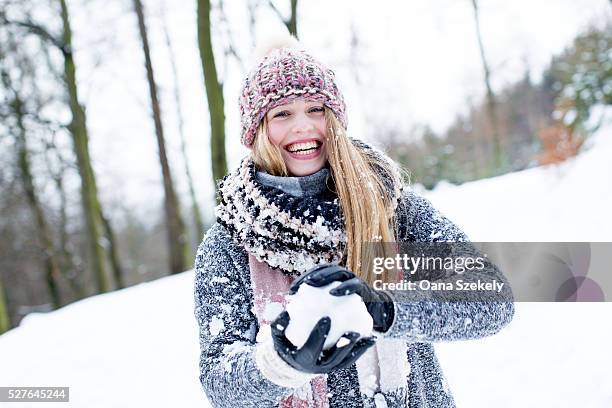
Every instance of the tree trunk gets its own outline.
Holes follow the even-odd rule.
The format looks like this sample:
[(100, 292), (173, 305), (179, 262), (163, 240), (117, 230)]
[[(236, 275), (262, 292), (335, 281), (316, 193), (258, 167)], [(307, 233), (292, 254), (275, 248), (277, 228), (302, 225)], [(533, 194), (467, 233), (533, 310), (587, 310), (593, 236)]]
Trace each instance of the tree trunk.
[(24, 114), (22, 101), (16, 92), (11, 105), (14, 112), (18, 128), (15, 135), (17, 147), (18, 163), (27, 200), (34, 214), (40, 244), (44, 255), (45, 277), (52, 303), (54, 308), (59, 308), (61, 305), (61, 297), (59, 291), (58, 282), (60, 274), (59, 264), (53, 246), (52, 236), (37, 194), (34, 185), (31, 169), (27, 145), (26, 130), (23, 121)]
[(180, 95), (179, 78), (174, 53), (173, 47), (165, 20), (163, 20), (163, 26), (167, 47), (169, 52), (173, 78), (174, 94), (178, 124), (179, 135), (181, 144), (181, 151), (183, 158), (190, 196), (193, 216), (196, 230), (196, 245), (201, 239), (204, 232), (204, 227), (200, 210), (197, 201), (195, 191), (194, 184), (189, 165), (185, 138), (184, 131), (184, 120)]
[[(77, 299), (85, 298), (86, 292), (78, 276), (83, 275), (81, 270), (78, 271), (72, 254), (69, 248), (67, 225), (68, 218), (67, 213), (67, 195), (64, 186), (64, 180), (66, 169), (73, 166), (67, 163), (55, 142), (55, 135), (52, 135), (52, 141), (47, 146), (44, 159), (47, 164), (47, 171), (55, 186), (59, 197), (58, 239), (54, 244), (56, 251), (56, 256), (61, 274), (67, 281)], [(49, 163), (58, 162), (58, 166), (57, 173)], [(52, 153), (55, 156), (51, 157)]]
[(138, 20), (138, 25), (144, 54), (154, 122), (157, 139), (159, 155), (162, 173), (165, 196), (164, 202), (166, 217), (168, 246), (170, 258), (170, 269), (171, 273), (179, 273), (184, 271), (188, 256), (188, 250), (184, 224), (181, 217), (179, 203), (176, 195), (169, 165), (167, 157), (161, 115), (161, 110), (157, 92), (157, 87), (154, 76), (153, 68), (150, 56), (150, 51), (147, 33), (142, 2), (139, 0), (133, 0), (135, 10)]
[(6, 298), (2, 281), (1, 273), (0, 275), (0, 335), (5, 332), (8, 331), (11, 325), (9, 312), (8, 310)]
[(88, 237), (92, 259), (92, 264), (97, 284), (97, 289), (99, 293), (107, 292), (109, 288), (105, 270), (104, 257), (104, 251), (100, 241), (101, 233), (100, 206), (94, 172), (91, 163), (88, 146), (88, 136), (85, 112), (78, 99), (78, 91), (76, 79), (76, 70), (72, 50), (72, 35), (68, 9), (65, 0), (60, 0), (63, 31), (62, 51), (64, 58), (64, 72), (72, 117), (72, 121), (69, 128), (73, 138), (73, 142), (81, 181), (81, 192)]
[(297, 21), (297, 6), (298, 0), (290, 0), (291, 2), (291, 14), (288, 21), (287, 20), (286, 25), (289, 31), (289, 33), (298, 38)]
[(480, 29), (478, 9), (477, 0), (472, 0), (476, 30), (480, 53), (483, 66), (485, 83), (487, 95), (487, 104), (491, 129), (491, 136), (493, 144), (493, 156), (494, 172), (499, 169), (502, 163), (500, 140), (499, 129), (497, 117), (497, 105), (495, 96), (490, 83), (490, 70), (487, 62)]
[(111, 264), (113, 275), (115, 281), (116, 289), (121, 289), (125, 287), (124, 276), (123, 270), (120, 263), (117, 248), (115, 236), (109, 220), (108, 220), (101, 211), (100, 218), (108, 241), (109, 247), (109, 252), (108, 252)]
[(82, 284), (78, 279), (79, 272), (73, 260), (73, 255), (69, 249), (68, 244), (67, 217), (67, 198), (63, 183), (63, 176), (64, 168), (61, 172), (53, 177), (60, 198), (59, 219), (59, 246), (58, 250), (59, 256), (60, 266), (63, 276), (67, 279), (70, 286), (75, 295), (80, 299), (86, 297), (86, 292)]
[(197, 0), (197, 10), (198, 42), (209, 110), (211, 129), (211, 150), (212, 172), (215, 188), (220, 180), (227, 172), (227, 165), (225, 147), (225, 125), (223, 89), (218, 80), (212, 45), (211, 34), (210, 11), (210, 0)]

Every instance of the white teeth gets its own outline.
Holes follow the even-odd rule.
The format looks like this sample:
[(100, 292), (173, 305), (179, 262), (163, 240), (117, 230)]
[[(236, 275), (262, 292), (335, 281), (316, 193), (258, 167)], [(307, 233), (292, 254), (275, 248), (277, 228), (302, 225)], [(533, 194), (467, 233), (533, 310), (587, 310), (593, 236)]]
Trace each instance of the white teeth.
[(295, 152), (291, 152), (295, 155), (306, 155), (311, 153), (315, 151), (316, 149), (314, 148), (312, 149), (306, 150)]
[(299, 151), (309, 150), (305, 152), (304, 153), (311, 153), (311, 149), (315, 149), (318, 147), (318, 143), (315, 141), (311, 141), (309, 142), (301, 143), (297, 143), (289, 146), (287, 149), (288, 151), (299, 154), (303, 154), (303, 152)]

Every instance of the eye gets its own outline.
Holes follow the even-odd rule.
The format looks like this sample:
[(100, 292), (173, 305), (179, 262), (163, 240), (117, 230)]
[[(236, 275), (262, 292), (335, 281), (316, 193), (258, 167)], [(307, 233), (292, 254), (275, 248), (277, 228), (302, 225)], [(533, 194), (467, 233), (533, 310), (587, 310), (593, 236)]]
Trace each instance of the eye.
[(324, 107), (322, 106), (316, 106), (309, 109), (310, 114), (311, 113), (320, 113), (324, 112)]
[(274, 113), (272, 117), (274, 118), (279, 117), (284, 117), (289, 116), (289, 112), (285, 110), (283, 111), (281, 111)]

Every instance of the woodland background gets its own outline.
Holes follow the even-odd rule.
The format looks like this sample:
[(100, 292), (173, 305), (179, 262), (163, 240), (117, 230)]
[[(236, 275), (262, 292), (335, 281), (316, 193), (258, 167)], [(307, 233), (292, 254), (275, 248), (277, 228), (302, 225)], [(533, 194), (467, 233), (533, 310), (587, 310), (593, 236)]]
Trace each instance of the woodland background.
[[(0, 0), (0, 333), (18, 325), (25, 314), (52, 310), (77, 300), (191, 269), (196, 246), (213, 219), (214, 185), (246, 152), (238, 146), (236, 103), (240, 81), (249, 68), (249, 53), (260, 39), (278, 30), (289, 30), (336, 70), (349, 105), (349, 132), (379, 145), (411, 172), (411, 182), (432, 190), (442, 179), (455, 185), (543, 165), (556, 165), (581, 153), (585, 141), (606, 123), (605, 108), (612, 104), (612, 7), (609, 1), (587, 1), (573, 9), (583, 19), (570, 27), (553, 11), (571, 3), (547, 2), (551, 14), (530, 33), (560, 32), (568, 39), (559, 50), (551, 50), (544, 63), (529, 55), (529, 43), (521, 57), (504, 48), (490, 25), (507, 11), (499, 0), (438, 1), (407, 6), (399, 2), (384, 3), (387, 12), (414, 19), (410, 12), (430, 13), (437, 28), (435, 39), (407, 23), (405, 36), (391, 35), (383, 42), (370, 40), (386, 21), (348, 13), (348, 7), (360, 7), (360, 2), (341, 2), (327, 7), (320, 2), (246, 0), (235, 2), (200, 0), (189, 2), (125, 0), (108, 3), (97, 0)], [(424, 80), (443, 83), (466, 65), (479, 68), (465, 76), (460, 90), (436, 91), (416, 97), (410, 93)], [(462, 39), (463, 48), (448, 50), (448, 28), (468, 22), (470, 35)], [(508, 14), (505, 31), (522, 29), (514, 17), (527, 19), (528, 9), (524, 15)], [(421, 72), (404, 70), (404, 59), (425, 69)], [(320, 30), (323, 17), (339, 23)], [(434, 106), (431, 114), (419, 112), (420, 105)]]

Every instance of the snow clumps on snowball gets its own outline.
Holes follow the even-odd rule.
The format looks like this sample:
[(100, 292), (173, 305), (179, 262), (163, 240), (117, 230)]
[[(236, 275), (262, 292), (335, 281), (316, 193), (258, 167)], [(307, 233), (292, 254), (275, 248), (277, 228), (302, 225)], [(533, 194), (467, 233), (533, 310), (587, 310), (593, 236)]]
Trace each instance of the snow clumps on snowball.
[[(373, 321), (364, 303), (358, 294), (354, 294), (342, 296), (335, 296), (328, 294), (330, 290), (342, 284), (336, 281), (324, 287), (316, 288), (305, 283), (300, 286), (296, 294), (288, 296), (288, 303), (286, 309), (290, 317), (290, 321), (285, 333), (288, 340), (298, 348), (303, 346), (315, 325), (321, 318), (328, 316), (331, 320), (331, 325), (329, 333), (324, 344), (324, 349), (328, 349), (335, 345), (343, 334), (351, 331), (359, 333), (361, 337), (371, 336), (373, 328)], [(346, 344), (339, 343), (339, 347)]]

